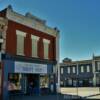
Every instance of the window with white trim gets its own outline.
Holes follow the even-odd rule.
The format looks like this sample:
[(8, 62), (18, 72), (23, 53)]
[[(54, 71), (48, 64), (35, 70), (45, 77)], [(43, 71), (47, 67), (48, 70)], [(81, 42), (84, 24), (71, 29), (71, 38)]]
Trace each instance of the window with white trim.
[(73, 73), (75, 73), (75, 67), (73, 67)]
[(31, 35), (32, 43), (32, 57), (38, 57), (38, 45), (39, 37), (34, 35)]
[(87, 65), (87, 72), (90, 72), (90, 67), (91, 66)]
[(99, 61), (97, 66), (98, 72), (100, 69), (100, 63)]
[(84, 66), (81, 66), (81, 72), (84, 72)]
[(24, 38), (26, 37), (26, 33), (18, 30), (16, 30), (17, 40), (17, 55), (24, 55)]
[(48, 59), (49, 55), (49, 48), (50, 40), (44, 39), (43, 38), (44, 48), (44, 59)]
[(70, 67), (68, 67), (68, 73), (70, 73)]
[(61, 74), (63, 74), (63, 68), (61, 68)]

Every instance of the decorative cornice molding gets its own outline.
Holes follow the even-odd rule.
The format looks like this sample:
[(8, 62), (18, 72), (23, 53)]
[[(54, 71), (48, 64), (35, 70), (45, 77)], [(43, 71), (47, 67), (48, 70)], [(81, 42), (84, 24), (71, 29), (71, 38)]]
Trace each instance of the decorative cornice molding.
[(48, 34), (52, 36), (57, 37), (57, 34), (59, 34), (59, 31), (57, 29), (53, 28), (50, 27), (45, 24), (41, 24), (40, 22), (36, 20), (25, 16), (13, 11), (14, 10), (12, 10), (8, 8), (7, 7), (7, 12), (6, 16), (8, 19), (16, 22), (27, 26), (31, 28), (33, 28), (40, 31), (46, 33), (44, 34)]

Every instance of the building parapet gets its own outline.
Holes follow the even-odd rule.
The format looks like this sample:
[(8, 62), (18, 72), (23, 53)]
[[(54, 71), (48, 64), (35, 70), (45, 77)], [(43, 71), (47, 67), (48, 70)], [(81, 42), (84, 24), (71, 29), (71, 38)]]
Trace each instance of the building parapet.
[(60, 66), (72, 66), (72, 67), (78, 64), (88, 64), (92, 63), (92, 60), (83, 60), (81, 61), (76, 61), (66, 62), (60, 63)]
[(59, 32), (60, 31), (56, 28), (52, 28), (46, 25), (46, 21), (44, 20), (39, 19), (38, 17), (34, 16), (30, 13), (26, 13), (26, 15), (22, 15), (14, 11), (13, 10), (11, 6), (8, 6), (7, 9), (7, 15), (6, 15), (9, 20), (15, 21), (19, 23), (23, 24), (29, 27), (36, 29), (38, 29), (38, 30), (48, 34), (56, 37)]

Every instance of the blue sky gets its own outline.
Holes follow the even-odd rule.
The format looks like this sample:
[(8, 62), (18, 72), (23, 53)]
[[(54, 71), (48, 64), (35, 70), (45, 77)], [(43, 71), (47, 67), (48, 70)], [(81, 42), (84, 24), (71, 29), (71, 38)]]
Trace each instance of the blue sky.
[(24, 14), (27, 12), (31, 12), (32, 14), (37, 16), (43, 19), (47, 20), (47, 24), (52, 27), (58, 27), (60, 31), (60, 62), (63, 58), (68, 57), (74, 60), (88, 59), (91, 58), (93, 53), (96, 55), (100, 55), (100, 0), (0, 0), (0, 10), (1, 10), (10, 4), (12, 5), (14, 10), (22, 14)]

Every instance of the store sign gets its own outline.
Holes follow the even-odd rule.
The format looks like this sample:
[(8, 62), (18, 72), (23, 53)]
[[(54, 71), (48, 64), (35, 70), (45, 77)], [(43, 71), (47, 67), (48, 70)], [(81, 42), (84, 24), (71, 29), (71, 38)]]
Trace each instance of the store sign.
[(15, 69), (14, 69), (16, 73), (33, 73), (42, 74), (45, 73), (43, 74), (47, 73), (47, 65), (45, 64), (41, 64), (31, 63), (19, 62), (15, 62)]

